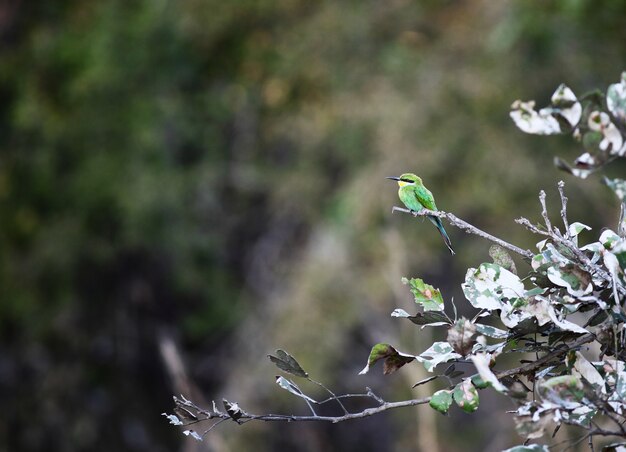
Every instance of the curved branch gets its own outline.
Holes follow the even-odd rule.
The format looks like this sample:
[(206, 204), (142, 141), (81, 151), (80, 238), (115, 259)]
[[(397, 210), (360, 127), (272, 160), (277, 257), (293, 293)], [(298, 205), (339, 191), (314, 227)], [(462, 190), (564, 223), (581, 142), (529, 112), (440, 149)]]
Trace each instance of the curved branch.
[(247, 413), (242, 415), (241, 420), (249, 419), (250, 420), (275, 421), (324, 421), (334, 423), (367, 417), (392, 409), (419, 405), (429, 403), (430, 397), (425, 398), (407, 400), (396, 402), (385, 402), (379, 406), (365, 409), (359, 412), (349, 413), (339, 416), (321, 416), (317, 415), (313, 416), (277, 415), (270, 414), (266, 415), (255, 415)]
[(528, 260), (532, 259), (534, 255), (531, 251), (522, 249), (488, 233), (472, 225), (450, 213), (442, 211), (434, 211), (423, 209), (418, 212), (395, 206), (392, 209), (392, 213), (398, 211), (416, 216), (434, 216), (446, 219), (452, 225), (468, 233), (480, 236), (501, 246), (519, 255)]
[(537, 360), (512, 369), (510, 369), (499, 371), (494, 371), (494, 373), (498, 379), (505, 377), (508, 377), (520, 374), (525, 374), (534, 371), (555, 358), (594, 340), (596, 336), (590, 333), (581, 336), (566, 346), (558, 349), (548, 354)]
[[(216, 410), (214, 405), (214, 411), (202, 410), (202, 414), (206, 416), (205, 418), (199, 418), (189, 421), (183, 423), (182, 426), (192, 425), (207, 420), (216, 419), (220, 419), (220, 423), (225, 420), (231, 419), (239, 424), (255, 420), (259, 421), (274, 422), (319, 421), (337, 423), (349, 420), (364, 418), (392, 409), (414, 406), (429, 403), (431, 398), (427, 397), (425, 398), (405, 400), (396, 402), (386, 402), (380, 399), (379, 406), (368, 408), (358, 412), (350, 413), (346, 412), (345, 414), (337, 416), (303, 415), (305, 416), (273, 414), (256, 414), (248, 413), (240, 409), (235, 417), (228, 413)], [(187, 400), (174, 397), (174, 400), (177, 406), (192, 406), (196, 408), (194, 404)], [(372, 393), (363, 396), (374, 398)]]

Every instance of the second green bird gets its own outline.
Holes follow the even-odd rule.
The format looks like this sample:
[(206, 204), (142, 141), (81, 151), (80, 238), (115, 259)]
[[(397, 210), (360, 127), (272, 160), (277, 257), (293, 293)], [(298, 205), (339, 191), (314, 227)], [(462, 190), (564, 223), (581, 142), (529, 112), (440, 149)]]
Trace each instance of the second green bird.
[[(412, 173), (406, 173), (398, 177), (388, 177), (386, 178), (397, 181), (399, 186), (398, 194), (400, 199), (406, 207), (412, 211), (418, 212), (425, 208), (429, 210), (438, 211), (432, 194), (424, 185), (421, 178)], [(443, 238), (446, 245), (452, 254), (455, 254), (448, 236), (439, 217), (433, 216), (428, 216), (429, 220), (435, 225)]]

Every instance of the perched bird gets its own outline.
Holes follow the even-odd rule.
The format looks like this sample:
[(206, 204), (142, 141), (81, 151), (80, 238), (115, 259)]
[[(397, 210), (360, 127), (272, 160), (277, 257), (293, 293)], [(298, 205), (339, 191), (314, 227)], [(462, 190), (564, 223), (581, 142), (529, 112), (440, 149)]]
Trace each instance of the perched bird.
[[(398, 177), (386, 177), (389, 179), (397, 181), (399, 186), (398, 195), (403, 204), (411, 211), (418, 212), (425, 208), (429, 210), (437, 211), (433, 195), (424, 185), (421, 178), (411, 173), (406, 173)], [(453, 255), (455, 254), (452, 248), (450, 240), (444, 228), (440, 218), (435, 216), (428, 216), (429, 220), (436, 226), (444, 240), (445, 244)]]

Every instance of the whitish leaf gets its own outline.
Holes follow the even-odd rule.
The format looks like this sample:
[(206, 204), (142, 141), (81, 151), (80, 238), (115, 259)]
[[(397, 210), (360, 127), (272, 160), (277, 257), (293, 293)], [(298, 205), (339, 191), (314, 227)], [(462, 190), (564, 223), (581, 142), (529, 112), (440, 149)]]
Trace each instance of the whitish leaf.
[(604, 248), (604, 246), (599, 242), (594, 242), (579, 248), (583, 251), (591, 251), (595, 253), (600, 253)]
[(550, 309), (552, 309), (549, 300), (541, 296), (537, 296), (530, 300), (529, 299), (529, 303), (524, 307), (524, 311), (536, 319), (539, 326), (542, 326), (551, 321)]
[(590, 425), (593, 418), (597, 413), (597, 411), (587, 406), (580, 406), (570, 411), (564, 410), (561, 413), (561, 415), (565, 421), (569, 424), (573, 424), (588, 428)]
[(452, 391), (446, 390), (440, 390), (432, 395), (429, 405), (434, 409), (438, 411), (443, 414), (447, 413), (451, 405), (453, 400)]
[[(482, 352), (487, 353), (500, 354), (507, 345), (507, 340), (502, 342), (489, 345), (477, 344), (473, 347), (472, 353), (477, 353)], [(485, 336), (480, 336), (483, 337)]]
[(623, 443), (612, 443), (603, 447), (603, 452), (626, 452), (626, 442), (621, 442)]
[(554, 164), (557, 168), (575, 176), (582, 179), (585, 179), (597, 169), (593, 167), (589, 168), (585, 167), (581, 168), (572, 167), (559, 157), (554, 157)]
[(317, 403), (315, 400), (304, 394), (296, 384), (285, 378), (281, 376), (276, 376), (276, 382), (281, 388), (286, 390), (291, 393), (308, 401), (313, 403)]
[(435, 342), (425, 351), (415, 358), (422, 363), (427, 371), (432, 372), (437, 365), (441, 363), (448, 362), (455, 359), (461, 358), (462, 356), (454, 351), (448, 342)]
[(538, 394), (542, 397), (542, 399), (567, 409), (573, 409), (579, 407), (584, 395), (584, 390), (583, 385), (578, 376), (572, 375), (564, 375), (551, 378), (547, 380), (540, 380), (536, 386)]
[(375, 364), (378, 360), (384, 359), (383, 373), (386, 375), (394, 372), (404, 365), (416, 359), (415, 356), (399, 352), (395, 348), (388, 344), (380, 343), (372, 347), (367, 363), (363, 370), (358, 374), (361, 375), (368, 373), (371, 366)]
[(623, 143), (623, 138), (619, 130), (611, 120), (607, 113), (598, 111), (594, 111), (589, 115), (588, 122), (588, 126), (590, 130), (601, 133), (603, 137), (602, 141), (599, 144), (599, 148), (603, 151), (607, 151), (611, 154), (620, 155)]
[(575, 222), (571, 224), (570, 223), (568, 231), (570, 236), (574, 237), (584, 230), (591, 230), (592, 228), (582, 223), (578, 222)]
[(609, 86), (607, 90), (606, 100), (608, 109), (612, 114), (614, 118), (622, 124), (626, 126), (626, 71), (622, 73), (620, 82)]
[(177, 425), (183, 425), (183, 423), (177, 416), (170, 414), (165, 413), (161, 413), (161, 415), (166, 417), (169, 421), (170, 424)]
[(549, 366), (534, 374), (536, 380), (545, 378), (546, 377), (550, 374), (552, 370), (553, 370), (558, 366)]
[(426, 326), (435, 326), (448, 325), (451, 323), (447, 316), (443, 312), (437, 311), (431, 311), (423, 313), (416, 313), (413, 317), (403, 309), (397, 308), (391, 314), (392, 317), (405, 318), (409, 319), (412, 322), (423, 327)]
[(416, 278), (409, 279), (405, 278), (402, 278), (402, 282), (409, 285), (410, 289), (414, 296), (415, 302), (423, 307), (424, 311), (444, 311), (444, 304), (442, 296), (439, 290), (430, 285), (425, 283), (422, 279)]
[(578, 351), (576, 351), (574, 356), (574, 360), (573, 367), (576, 372), (591, 384), (604, 393), (606, 392), (603, 378), (595, 367)]
[(465, 282), (462, 286), (466, 297), (474, 307), (491, 311), (497, 309), (501, 310), (500, 316), (502, 321), (507, 327), (512, 328), (529, 316), (519, 309), (524, 303), (525, 289), (518, 276), (495, 264), (483, 263), (476, 269), (471, 268), (467, 271)]
[(550, 452), (549, 447), (545, 445), (533, 444), (528, 445), (523, 445), (515, 446), (511, 448), (505, 450), (502, 452)]
[(506, 388), (501, 384), (495, 375), (490, 368), (490, 364), (492, 357), (488, 354), (478, 354), (471, 357), (471, 358), (480, 376), (484, 381), (488, 383), (497, 391), (503, 393), (507, 392)]
[(539, 326), (542, 326), (549, 322), (553, 323), (561, 329), (567, 331), (579, 334), (583, 334), (588, 333), (588, 331), (574, 323), (568, 321), (564, 319), (559, 318), (559, 315), (548, 299), (542, 296), (536, 296), (525, 306), (523, 308), (524, 313), (525, 313), (536, 318)]
[(601, 234), (599, 240), (604, 246), (607, 249), (611, 249), (614, 245), (622, 240), (620, 236), (610, 229), (605, 229)]
[(226, 410), (227, 413), (234, 421), (239, 422), (239, 420), (243, 414), (243, 413), (237, 402), (230, 402), (226, 399), (222, 399), (223, 405)]
[(540, 113), (544, 112), (549, 112), (554, 115), (558, 115), (565, 119), (569, 124), (570, 128), (573, 129), (580, 121), (582, 114), (582, 106), (571, 89), (564, 84), (561, 84), (552, 95), (551, 102), (552, 103), (551, 107), (544, 109)]
[(511, 106), (510, 116), (518, 128), (524, 132), (530, 134), (549, 135), (562, 133), (558, 121), (548, 112), (541, 113), (536, 111), (534, 101), (523, 102), (517, 99)]
[(295, 376), (306, 378), (308, 377), (308, 373), (304, 371), (298, 362), (289, 354), (283, 350), (278, 349), (276, 352), (276, 356), (268, 355), (269, 359), (280, 369), (286, 372)]
[(464, 380), (455, 387), (453, 391), (453, 398), (457, 405), (464, 411), (468, 413), (472, 413), (478, 409), (479, 401), (479, 394), (469, 378)]
[(522, 297), (524, 293), (524, 287), (518, 276), (496, 264), (490, 263), (482, 263), (478, 269), (471, 268), (466, 272), (465, 282), (462, 286), (465, 295), (469, 302), (476, 308), (489, 310), (502, 309), (505, 301)]
[[(574, 163), (577, 168), (587, 169), (591, 169), (599, 166), (603, 164), (604, 159), (599, 158), (600, 156), (586, 152), (577, 157)], [(589, 136), (590, 137), (598, 137), (597, 143), (593, 144), (598, 148), (602, 140), (602, 136), (600, 133), (592, 132), (585, 134), (585, 138), (590, 140)], [(591, 145), (588, 146), (592, 147)]]
[(575, 333), (584, 334), (588, 333), (587, 330), (572, 322), (568, 321), (564, 319), (559, 319), (559, 318), (554, 308), (551, 305), (548, 309), (548, 313), (552, 322), (557, 326), (563, 330), (570, 331)]
[(202, 437), (196, 432), (193, 430), (186, 430), (182, 432), (184, 433), (183, 434), (187, 436), (190, 436), (198, 441), (203, 441)]
[(514, 102), (511, 108), (510, 116), (514, 121), (518, 128), (527, 133), (543, 135), (550, 135), (572, 130), (579, 123), (582, 113), (582, 107), (571, 89), (563, 84), (557, 88), (552, 97), (550, 106), (542, 109), (536, 112), (534, 101), (524, 102), (518, 100)]
[(519, 407), (515, 416), (514, 419), (516, 426), (516, 430), (520, 435), (529, 439), (535, 439), (544, 435), (546, 428), (552, 423), (551, 409), (541, 406), (537, 408), (534, 407), (532, 401)]
[(544, 239), (536, 243), (536, 246), (539, 251), (542, 251), (544, 248), (548, 241), (548, 239)]
[(591, 293), (593, 288), (591, 275), (576, 265), (572, 264), (568, 264), (562, 267), (552, 266), (547, 269), (547, 277), (555, 285), (566, 288), (569, 294), (575, 297), (581, 297), (590, 293)]
[(492, 326), (476, 323), (475, 326), (477, 332), (483, 335), (493, 338), (498, 339), (502, 339), (508, 337), (508, 332), (504, 330), (496, 328)]
[(539, 271), (541, 267), (547, 264), (555, 263), (564, 266), (572, 263), (571, 261), (564, 256), (556, 249), (552, 243), (547, 243), (545, 247), (540, 254), (534, 256), (531, 262), (531, 266), (535, 271)]
[(617, 256), (609, 251), (603, 249), (601, 253), (602, 254), (604, 266), (605, 266), (611, 275), (613, 292), (614, 299), (616, 306), (620, 307), (620, 299), (618, 289), (621, 285), (619, 278), (619, 274), (623, 272), (620, 266)]

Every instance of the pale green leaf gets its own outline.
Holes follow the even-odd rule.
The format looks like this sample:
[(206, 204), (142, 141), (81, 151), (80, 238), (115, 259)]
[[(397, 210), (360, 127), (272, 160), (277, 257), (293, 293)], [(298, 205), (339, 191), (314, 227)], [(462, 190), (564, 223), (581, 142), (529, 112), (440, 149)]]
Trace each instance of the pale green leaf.
[(452, 395), (452, 391), (446, 390), (440, 390), (433, 394), (430, 400), (429, 405), (434, 409), (438, 411), (443, 414), (447, 413), (452, 403), (453, 399)]
[(578, 222), (575, 222), (569, 225), (569, 227), (568, 232), (569, 230), (569, 235), (574, 237), (584, 230), (591, 230), (592, 228), (582, 223)]
[(469, 378), (464, 380), (455, 387), (453, 391), (453, 398), (456, 404), (465, 412), (472, 413), (478, 409), (479, 401), (479, 394)]
[(402, 278), (402, 282), (409, 285), (411, 291), (414, 296), (415, 302), (423, 307), (424, 311), (444, 311), (444, 302), (441, 294), (439, 290), (430, 285), (425, 283), (422, 279), (416, 278), (409, 279), (405, 278)]
[(502, 452), (550, 452), (549, 447), (545, 445), (533, 444), (528, 445), (523, 445), (515, 446), (511, 448), (505, 450)]
[(454, 351), (448, 342), (435, 342), (425, 351), (415, 358), (422, 363), (427, 371), (432, 372), (438, 364), (448, 362), (452, 360), (461, 358), (462, 356)]

